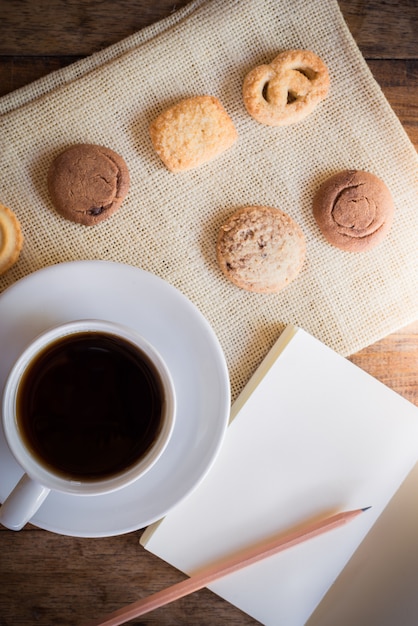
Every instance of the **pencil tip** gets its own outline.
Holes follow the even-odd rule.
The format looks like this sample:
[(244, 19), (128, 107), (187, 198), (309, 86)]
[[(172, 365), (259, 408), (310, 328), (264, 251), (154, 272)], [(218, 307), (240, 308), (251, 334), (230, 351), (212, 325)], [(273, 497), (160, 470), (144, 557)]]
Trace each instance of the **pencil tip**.
[(363, 512), (368, 510), (372, 507), (370, 506), (366, 507), (365, 507), (361, 509)]

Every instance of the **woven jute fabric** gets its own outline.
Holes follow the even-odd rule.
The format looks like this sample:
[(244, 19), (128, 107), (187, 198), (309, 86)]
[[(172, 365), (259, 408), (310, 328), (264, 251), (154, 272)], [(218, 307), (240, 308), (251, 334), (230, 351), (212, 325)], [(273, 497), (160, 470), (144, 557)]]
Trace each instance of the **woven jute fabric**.
[[(0, 278), (0, 291), (32, 272), (49, 265), (81, 259), (103, 259), (126, 263), (155, 273), (183, 292), (209, 320), (223, 347), (229, 368), (234, 399), (287, 323), (297, 324), (343, 355), (350, 355), (418, 317), (418, 165), (416, 153), (353, 40), (335, 0), (206, 0), (198, 0), (164, 20), (103, 51), (0, 99), (0, 201), (18, 214), (26, 240), (18, 263)], [(219, 225), (238, 207), (252, 204), (276, 207), (288, 213), (303, 229), (307, 242), (307, 257), (300, 276), (283, 291), (274, 295), (255, 294), (238, 289), (224, 278), (216, 263), (215, 246)], [(53, 158), (66, 146), (80, 142), (102, 144), (118, 152), (127, 161), (132, 181), (129, 195), (115, 216), (95, 227), (79, 226), (61, 218), (51, 205), (46, 186), (47, 170)], [(393, 194), (396, 207), (393, 228), (383, 243), (367, 253), (353, 254), (333, 248), (323, 239), (312, 216), (312, 197), (319, 185), (330, 175), (345, 168), (369, 170), (383, 179)], [(320, 56), (329, 68), (331, 83), (329, 96), (303, 123), (275, 129), (259, 124), (248, 115), (242, 102), (242, 79), (253, 66), (272, 60), (279, 51), (293, 48), (308, 48)], [(165, 168), (153, 150), (149, 136), (149, 124), (163, 109), (185, 97), (204, 94), (217, 96), (231, 117), (240, 136), (236, 144), (219, 158), (195, 170), (174, 174)]]

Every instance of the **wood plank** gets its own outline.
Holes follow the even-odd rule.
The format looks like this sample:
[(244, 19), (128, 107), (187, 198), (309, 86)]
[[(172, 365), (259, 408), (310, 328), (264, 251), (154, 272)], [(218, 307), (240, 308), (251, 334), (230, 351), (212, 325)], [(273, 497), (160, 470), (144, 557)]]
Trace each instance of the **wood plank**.
[(360, 367), (414, 404), (418, 407), (418, 321), (410, 325), (351, 356), (349, 360)]
[[(397, 59), (418, 58), (418, 2), (414, 0), (384, 0), (337, 0), (348, 26), (358, 45), (366, 58), (383, 59)], [(396, 46), (392, 46), (392, 42), (396, 42)]]
[[(142, 548), (139, 544), (140, 531), (116, 537), (91, 539), (66, 537), (39, 530), (17, 533), (7, 531), (1, 533), (1, 566), (0, 605), (1, 609), (0, 624), (12, 624), (22, 626), (31, 626), (35, 624), (75, 626), (119, 608), (184, 579), (184, 575)], [(175, 624), (198, 624), (202, 626), (211, 626), (215, 623), (236, 626), (251, 626), (258, 623), (208, 590), (204, 589), (167, 607), (162, 607), (146, 617), (146, 626), (167, 626)]]
[[(185, 6), (191, 0), (160, 0), (157, 4), (143, 0), (120, 0), (116, 2), (109, 0), (73, 0), (69, 3), (64, 0), (20, 0), (16, 2), (0, 0), (1, 29), (0, 46), (0, 55), (88, 55), (121, 39)], [(401, 11), (399, 0), (339, 0), (340, 7), (350, 29), (364, 55), (368, 58), (418, 58), (418, 3), (414, 0), (402, 0)], [(396, 48), (389, 44), (396, 40)]]
[(375, 78), (394, 111), (400, 120), (407, 134), (418, 151), (418, 59), (408, 59), (406, 60), (368, 60), (368, 64)]
[(67, 66), (83, 57), (80, 56), (60, 56), (54, 57), (42, 56), (38, 57), (24, 56), (0, 57), (0, 97), (28, 84), (52, 72)]
[(20, 0), (14, 3), (7, 0), (0, 0), (1, 29), (0, 46), (0, 55), (32, 55), (36, 56), (53, 55), (88, 55), (112, 44), (155, 22), (187, 4), (191, 0), (161, 0), (154, 2), (143, 0), (120, 0), (116, 2), (109, 0), (73, 0), (69, 3), (65, 0)]

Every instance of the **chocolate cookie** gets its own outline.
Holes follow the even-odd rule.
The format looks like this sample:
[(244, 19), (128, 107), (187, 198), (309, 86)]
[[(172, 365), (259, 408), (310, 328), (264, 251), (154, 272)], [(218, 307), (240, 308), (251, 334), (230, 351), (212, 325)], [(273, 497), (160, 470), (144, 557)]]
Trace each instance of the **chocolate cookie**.
[(23, 237), (19, 221), (14, 213), (4, 205), (0, 204), (0, 275), (5, 272), (18, 260), (23, 243)]
[(305, 258), (305, 238), (299, 225), (289, 216), (276, 208), (261, 206), (248, 206), (238, 210), (220, 227), (217, 243), (217, 258), (221, 270), (230, 281), (240, 288), (259, 293), (273, 293), (281, 290), (298, 276)]
[(368, 250), (379, 244), (389, 232), (392, 224), (394, 212), (394, 204), (390, 191), (382, 180), (369, 172), (354, 170), (345, 170), (327, 179), (318, 189), (313, 200), (313, 214), (322, 233), (328, 242), (334, 246), (346, 251), (355, 252), (360, 252)]
[(107, 219), (118, 210), (129, 190), (130, 178), (127, 166), (123, 158), (111, 149), (102, 146), (89, 144), (78, 144), (70, 147), (57, 156), (51, 165), (48, 174), (48, 187), (51, 199), (57, 211), (65, 218), (74, 222), (89, 226), (95, 225)]

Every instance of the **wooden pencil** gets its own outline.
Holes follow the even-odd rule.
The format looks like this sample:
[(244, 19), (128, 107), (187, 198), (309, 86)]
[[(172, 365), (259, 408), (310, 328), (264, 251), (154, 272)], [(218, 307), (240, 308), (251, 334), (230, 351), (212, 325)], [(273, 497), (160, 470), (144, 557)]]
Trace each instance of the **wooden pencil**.
[(236, 553), (220, 562), (214, 563), (194, 574), (187, 579), (137, 601), (96, 620), (89, 621), (85, 626), (117, 626), (192, 593), (210, 584), (218, 579), (275, 554), (344, 525), (371, 507), (353, 510), (339, 513), (303, 527), (288, 534), (279, 536)]

